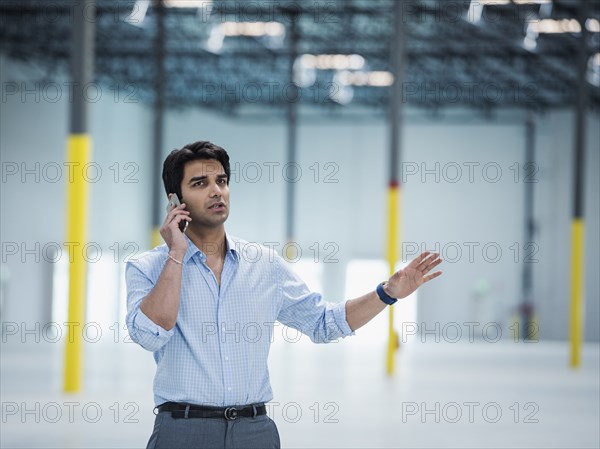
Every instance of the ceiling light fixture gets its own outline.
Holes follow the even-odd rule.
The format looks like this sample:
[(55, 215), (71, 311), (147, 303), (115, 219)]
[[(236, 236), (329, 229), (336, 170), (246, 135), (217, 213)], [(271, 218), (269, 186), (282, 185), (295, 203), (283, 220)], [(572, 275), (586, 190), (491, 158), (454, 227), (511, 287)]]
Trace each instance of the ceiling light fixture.
[(581, 27), (579, 22), (575, 19), (562, 19), (558, 20), (552, 19), (543, 19), (538, 21), (530, 23), (529, 26), (533, 32), (540, 34), (552, 34), (573, 33), (577, 33), (581, 32)]
[(279, 37), (285, 35), (285, 27), (282, 23), (276, 22), (225, 22), (219, 25), (224, 36), (232, 37), (239, 36), (258, 37), (262, 36)]
[(313, 68), (323, 70), (358, 70), (363, 68), (365, 64), (365, 59), (361, 55), (355, 54), (351, 54), (347, 55), (343, 54), (322, 54), (316, 55), (308, 54), (300, 55), (300, 60), (301, 64), (308, 68)]
[(359, 86), (382, 87), (388, 87), (392, 85), (394, 81), (394, 77), (392, 73), (388, 71), (359, 71), (353, 72), (345, 70), (338, 72), (334, 78), (334, 83), (338, 83), (345, 86)]

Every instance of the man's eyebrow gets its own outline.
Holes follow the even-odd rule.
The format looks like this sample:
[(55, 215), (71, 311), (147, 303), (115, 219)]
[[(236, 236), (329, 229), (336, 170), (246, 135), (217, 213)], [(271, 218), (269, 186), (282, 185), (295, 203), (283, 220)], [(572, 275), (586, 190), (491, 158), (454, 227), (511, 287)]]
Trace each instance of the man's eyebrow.
[[(196, 176), (191, 178), (188, 182), (188, 184), (198, 181), (206, 180), (208, 177), (205, 175), (201, 176)], [(216, 176), (218, 179), (227, 178), (227, 175), (225, 174), (220, 174)]]

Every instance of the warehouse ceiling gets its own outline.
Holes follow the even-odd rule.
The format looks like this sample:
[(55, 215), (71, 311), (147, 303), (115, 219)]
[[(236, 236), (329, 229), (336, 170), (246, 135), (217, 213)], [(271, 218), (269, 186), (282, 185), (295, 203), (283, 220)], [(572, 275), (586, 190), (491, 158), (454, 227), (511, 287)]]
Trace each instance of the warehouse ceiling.
[[(392, 79), (390, 57), (394, 35), (394, 1), (359, 0), (261, 1), (222, 1), (166, 0), (162, 10), (149, 0), (97, 0), (95, 79), (124, 100), (155, 102), (159, 24), (164, 23), (164, 102), (168, 108), (198, 106), (233, 114), (249, 106), (280, 112), (291, 101), (332, 111), (346, 110), (359, 106), (385, 111), (388, 107)], [(403, 99), (406, 104), (435, 111), (446, 107), (467, 107), (485, 111), (513, 107), (541, 110), (575, 106), (578, 82), (578, 51), (582, 42), (578, 0), (496, 1), (406, 0), (402, 16), (404, 52)], [(53, 82), (68, 70), (75, 1), (0, 0), (0, 52), (13, 59), (29, 61), (42, 68), (39, 82)], [(600, 0), (587, 2), (586, 40), (588, 100), (592, 109), (600, 110)]]

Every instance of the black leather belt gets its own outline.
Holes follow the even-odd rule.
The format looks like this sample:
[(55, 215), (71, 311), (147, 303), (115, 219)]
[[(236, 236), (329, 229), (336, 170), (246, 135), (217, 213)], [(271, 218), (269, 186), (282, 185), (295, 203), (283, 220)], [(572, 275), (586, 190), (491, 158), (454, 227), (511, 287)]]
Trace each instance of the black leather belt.
[(266, 414), (266, 407), (263, 403), (244, 406), (233, 406), (221, 408), (217, 407), (197, 406), (197, 405), (168, 402), (157, 407), (159, 413), (161, 412), (170, 411), (173, 418), (220, 418), (228, 420), (234, 420), (240, 417), (254, 417)]

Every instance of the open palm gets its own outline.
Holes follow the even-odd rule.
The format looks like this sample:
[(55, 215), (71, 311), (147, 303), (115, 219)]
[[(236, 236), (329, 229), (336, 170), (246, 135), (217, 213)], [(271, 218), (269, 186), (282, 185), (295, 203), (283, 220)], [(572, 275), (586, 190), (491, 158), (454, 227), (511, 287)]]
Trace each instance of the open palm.
[(403, 269), (399, 270), (392, 275), (385, 286), (385, 290), (390, 297), (399, 298), (403, 298), (408, 296), (425, 283), (441, 275), (442, 271), (438, 271), (428, 274), (431, 270), (442, 262), (438, 253), (432, 253), (426, 251), (412, 261)]

